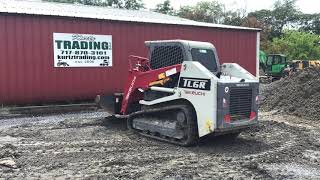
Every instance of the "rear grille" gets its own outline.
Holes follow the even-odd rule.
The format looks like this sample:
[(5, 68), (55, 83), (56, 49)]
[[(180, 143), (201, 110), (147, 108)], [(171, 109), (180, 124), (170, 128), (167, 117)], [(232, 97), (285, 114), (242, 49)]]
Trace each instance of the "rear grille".
[(243, 120), (244, 119), (249, 119), (250, 117), (252, 102), (252, 88), (231, 88), (230, 91), (230, 113), (231, 121)]
[(161, 46), (157, 47), (154, 47), (156, 48), (152, 51), (151, 58), (151, 67), (152, 69), (156, 69), (160, 68), (174, 65), (183, 63), (184, 58), (183, 60), (183, 55), (182, 48), (178, 46)]

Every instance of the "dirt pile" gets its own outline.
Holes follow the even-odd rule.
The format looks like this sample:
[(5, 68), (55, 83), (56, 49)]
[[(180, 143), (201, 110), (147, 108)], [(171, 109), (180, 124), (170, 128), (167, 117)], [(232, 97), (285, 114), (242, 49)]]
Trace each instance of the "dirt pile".
[(260, 89), (263, 102), (262, 101), (261, 108), (266, 111), (275, 110), (280, 110), (286, 113), (298, 116), (307, 118), (313, 120), (320, 120), (320, 69), (309, 68), (304, 70), (304, 71), (293, 73), (292, 76), (286, 78), (279, 81), (274, 82)]

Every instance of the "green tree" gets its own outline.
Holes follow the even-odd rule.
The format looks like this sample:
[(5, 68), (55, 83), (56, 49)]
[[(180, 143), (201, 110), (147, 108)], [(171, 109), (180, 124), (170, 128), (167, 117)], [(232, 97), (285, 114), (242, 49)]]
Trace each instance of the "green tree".
[[(123, 8), (123, 1), (121, 0), (107, 0), (102, 2), (103, 1), (99, 0), (100, 2), (99, 2), (94, 5), (101, 6), (108, 6), (116, 8)], [(89, 0), (87, 1), (91, 1), (93, 0)]]
[(285, 31), (283, 35), (279, 38), (274, 38), (272, 43), (271, 45), (267, 50), (268, 53), (283, 53), (287, 55), (290, 60), (297, 59), (320, 59), (320, 48), (319, 44), (320, 40), (320, 36), (310, 33), (306, 32), (292, 31)]
[(144, 8), (144, 4), (143, 4), (142, 0), (124, 0), (123, 4), (123, 8), (128, 9), (138, 10)]
[(144, 3), (143, 5), (142, 0), (43, 0), (46, 1), (52, 2), (69, 3), (77, 3), (86, 5), (103, 6), (109, 6), (117, 8), (131, 9), (136, 10), (144, 8)]
[(265, 9), (249, 13), (248, 17), (249, 16), (253, 16), (257, 18), (257, 20), (264, 24), (265, 24), (265, 28), (271, 29), (270, 33), (269, 33), (268, 37), (270, 40), (276, 37), (280, 37), (285, 29), (294, 27), (299, 22), (301, 14), (302, 14), (296, 6), (295, 4), (297, 0), (279, 0), (275, 2), (274, 7), (272, 10), (265, 10)]
[(235, 10), (231, 10), (227, 11), (224, 13), (224, 17), (223, 24), (237, 26), (242, 26), (247, 14), (245, 9), (239, 9)]
[(184, 6), (179, 9), (177, 15), (183, 18), (204, 22), (229, 25), (240, 26), (242, 25), (243, 21), (247, 14), (245, 10), (244, 9), (230, 10), (226, 10), (226, 9), (225, 5), (215, 0), (213, 1), (203, 1), (198, 3), (194, 6)]
[(270, 10), (262, 9), (262, 10), (251, 12), (248, 14), (248, 18), (253, 17), (255, 17), (258, 22), (263, 23), (269, 26), (271, 26), (273, 24), (274, 18), (272, 12), (272, 10)]
[(197, 21), (213, 23), (222, 23), (224, 19), (224, 14), (225, 6), (217, 1), (205, 1), (197, 3), (195, 6), (185, 6), (181, 7), (178, 13), (178, 16), (189, 19)]
[(285, 27), (292, 26), (299, 21), (299, 17), (301, 13), (298, 9), (295, 4), (297, 0), (286, 0), (280, 1), (280, 0), (275, 3), (273, 12), (272, 12), (274, 19), (274, 23), (272, 24), (273, 30), (271, 33), (273, 33), (272, 35), (276, 37), (277, 37), (281, 36)]
[(165, 0), (164, 2), (156, 5), (156, 9), (153, 11), (161, 13), (166, 14), (174, 15), (175, 13), (173, 7), (172, 8), (170, 0)]
[(300, 30), (314, 33), (320, 35), (320, 13), (316, 13), (318, 14), (303, 14), (299, 17), (301, 17), (300, 22)]
[(260, 41), (261, 41), (260, 45), (262, 49), (267, 49), (270, 45), (271, 42), (268, 37), (271, 31), (271, 29), (269, 25), (261, 21), (258, 21), (257, 17), (250, 15), (247, 17), (243, 19), (241, 27), (242, 26), (253, 28), (258, 28), (262, 30), (260, 33)]

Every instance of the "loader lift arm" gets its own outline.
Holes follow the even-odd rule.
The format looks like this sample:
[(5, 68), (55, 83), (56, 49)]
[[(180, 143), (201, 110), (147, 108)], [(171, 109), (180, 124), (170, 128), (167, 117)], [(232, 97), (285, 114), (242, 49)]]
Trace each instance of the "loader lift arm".
[[(155, 85), (158, 83), (160, 84), (163, 82), (170, 80), (168, 76), (181, 72), (181, 64), (174, 65), (153, 70), (150, 67), (150, 63), (148, 59), (143, 57), (135, 56), (129, 56), (129, 73), (127, 82), (130, 82), (126, 85), (123, 97), (121, 108), (121, 114), (126, 115), (130, 112), (129, 109), (129, 104), (136, 102), (143, 99), (143, 91), (144, 91), (150, 88), (150, 86)], [(167, 73), (171, 71), (173, 73)]]

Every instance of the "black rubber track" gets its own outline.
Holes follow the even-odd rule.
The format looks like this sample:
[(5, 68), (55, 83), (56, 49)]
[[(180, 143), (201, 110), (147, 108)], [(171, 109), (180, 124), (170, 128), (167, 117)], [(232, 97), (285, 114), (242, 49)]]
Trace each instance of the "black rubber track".
[[(129, 129), (144, 136), (155, 139), (170, 143), (179, 145), (184, 146), (191, 146), (196, 144), (199, 138), (198, 133), (196, 114), (194, 108), (190, 105), (184, 102), (169, 102), (167, 103), (162, 103), (158, 105), (146, 108), (143, 110), (130, 114), (127, 124)], [(167, 111), (173, 111), (171, 110), (178, 111), (182, 111), (187, 119), (187, 126), (183, 129), (186, 131), (187, 137), (182, 139), (166, 138), (164, 138), (159, 135), (157, 136), (145, 133), (132, 127), (132, 123), (135, 118), (137, 118), (142, 115), (147, 115), (152, 114), (152, 115), (164, 113)]]

